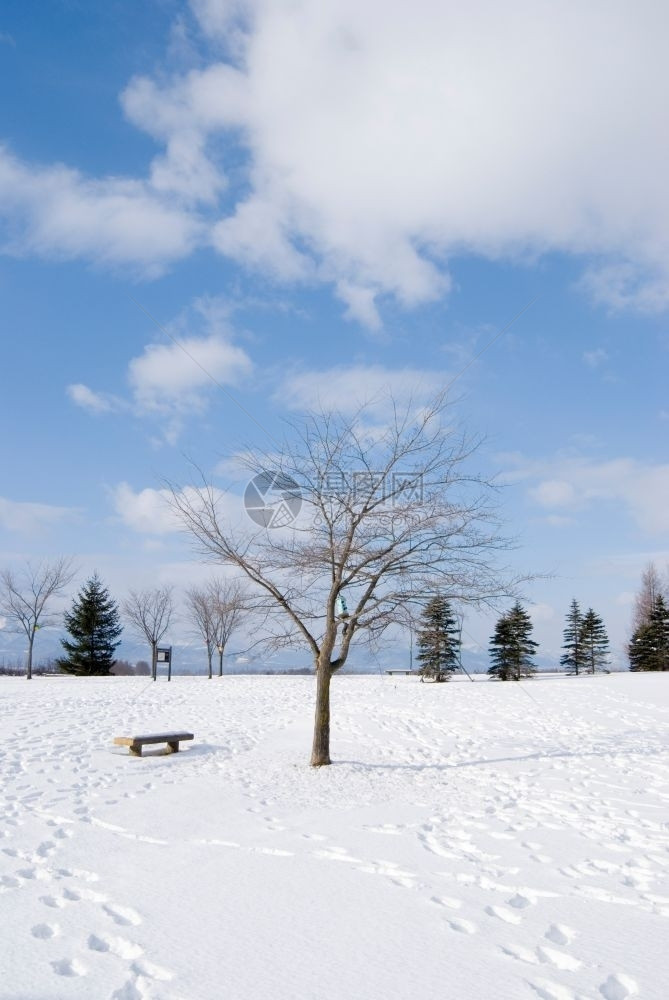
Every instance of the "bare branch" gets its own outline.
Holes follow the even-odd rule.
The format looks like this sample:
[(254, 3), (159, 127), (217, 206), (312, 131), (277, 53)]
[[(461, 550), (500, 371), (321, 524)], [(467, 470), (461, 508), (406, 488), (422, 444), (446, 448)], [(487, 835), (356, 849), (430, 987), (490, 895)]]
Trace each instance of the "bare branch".
[(157, 646), (166, 633), (172, 620), (174, 609), (172, 587), (165, 586), (138, 591), (130, 591), (128, 597), (122, 602), (122, 612), (137, 637), (146, 640), (152, 648), (152, 678), (156, 680), (157, 670)]
[(27, 561), (23, 570), (18, 572), (8, 569), (0, 571), (0, 614), (7, 619), (10, 630), (25, 633), (28, 643), (26, 675), (29, 680), (32, 676), (32, 660), (35, 635), (37, 630), (57, 624), (59, 616), (49, 608), (53, 598), (59, 596), (72, 580), (76, 572), (71, 559), (62, 557), (50, 562), (46, 561), (34, 566)]

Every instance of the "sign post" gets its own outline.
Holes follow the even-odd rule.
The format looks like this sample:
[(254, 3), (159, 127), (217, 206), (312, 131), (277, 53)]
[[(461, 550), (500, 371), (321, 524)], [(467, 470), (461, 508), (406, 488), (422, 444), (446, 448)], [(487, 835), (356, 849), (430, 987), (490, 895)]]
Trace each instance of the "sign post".
[(171, 679), (172, 646), (168, 647), (158, 647), (156, 651), (156, 657), (157, 663), (166, 663), (168, 672), (167, 677), (168, 683)]

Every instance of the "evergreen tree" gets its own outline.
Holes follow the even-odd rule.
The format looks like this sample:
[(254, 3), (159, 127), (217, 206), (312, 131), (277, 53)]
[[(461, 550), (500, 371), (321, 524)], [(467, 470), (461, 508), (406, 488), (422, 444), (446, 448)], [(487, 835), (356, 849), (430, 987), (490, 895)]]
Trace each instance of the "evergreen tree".
[(669, 609), (661, 595), (657, 595), (648, 620), (637, 627), (630, 643), (628, 651), (631, 671), (664, 671), (669, 670)]
[(417, 659), (421, 665), (420, 671), (422, 679), (426, 677), (431, 678), (438, 682), (449, 680), (451, 674), (459, 667), (459, 647), (460, 643), (459, 626), (448, 599), (437, 595), (429, 601), (422, 613), (421, 627), (418, 632), (418, 652)]
[(650, 665), (653, 657), (652, 636), (652, 631), (648, 622), (639, 625), (635, 629), (628, 647), (628, 655), (630, 666), (630, 671), (635, 672), (640, 672), (652, 669)]
[(499, 618), (496, 624), (495, 631), (490, 641), (489, 648), (491, 663), (488, 674), (502, 681), (511, 680), (513, 666), (512, 657), (513, 639), (508, 615)]
[(61, 671), (79, 676), (108, 675), (114, 663), (114, 652), (120, 642), (121, 627), (117, 605), (110, 597), (96, 573), (82, 588), (74, 602), (71, 611), (65, 615), (65, 626), (71, 638), (61, 640), (67, 656), (58, 660), (58, 666)]
[(495, 632), (490, 641), (489, 650), (492, 662), (488, 674), (503, 681), (512, 680), (518, 681), (523, 677), (531, 676), (536, 672), (533, 660), (538, 644), (530, 638), (533, 627), (530, 617), (518, 601), (509, 612), (500, 618), (496, 625)]
[(585, 671), (594, 674), (598, 668), (603, 670), (608, 661), (609, 647), (609, 641), (604, 624), (600, 616), (595, 613), (593, 609), (589, 608), (583, 618), (581, 632), (581, 645)]
[(563, 646), (564, 652), (560, 660), (560, 664), (565, 667), (567, 672), (577, 675), (585, 668), (586, 662), (585, 651), (582, 640), (583, 626), (583, 616), (577, 601), (573, 599), (566, 617), (566, 623), (563, 633)]

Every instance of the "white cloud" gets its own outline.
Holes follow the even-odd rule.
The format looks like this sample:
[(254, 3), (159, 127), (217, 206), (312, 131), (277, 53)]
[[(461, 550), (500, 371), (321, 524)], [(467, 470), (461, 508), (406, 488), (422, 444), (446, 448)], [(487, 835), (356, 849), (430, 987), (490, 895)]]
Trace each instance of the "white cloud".
[(262, 269), (279, 279), (290, 281), (304, 279), (312, 272), (311, 260), (293, 248), (277, 207), (268, 200), (254, 198), (237, 206), (234, 214), (218, 223), (213, 229), (212, 240), (214, 247), (222, 253), (235, 258), (252, 267)]
[(20, 254), (31, 253), (65, 259), (82, 257), (107, 265), (135, 265), (147, 276), (156, 276), (171, 262), (188, 254), (195, 245), (200, 227), (200, 222), (177, 205), (159, 197), (145, 182), (124, 178), (87, 179), (78, 172), (64, 166), (34, 167), (25, 164), (0, 146), (0, 213), (9, 219), (11, 235), (1, 248), (4, 252)]
[(574, 509), (591, 507), (604, 503), (622, 504), (645, 533), (661, 535), (669, 533), (669, 464), (654, 464), (629, 458), (621, 458), (597, 462), (581, 457), (558, 457), (552, 460), (526, 460), (521, 456), (507, 457), (510, 467), (507, 479), (517, 481), (536, 479), (539, 483), (528, 491), (531, 498), (545, 508)]
[(576, 501), (576, 492), (574, 488), (570, 483), (563, 480), (545, 480), (536, 487), (530, 490), (530, 495), (541, 505), (547, 507), (557, 507), (570, 506)]
[(287, 376), (282, 382), (274, 397), (291, 409), (337, 411), (353, 414), (363, 406), (368, 405), (370, 415), (378, 417), (388, 415), (391, 397), (400, 407), (412, 403), (420, 405), (444, 388), (449, 378), (447, 373), (408, 368), (400, 369), (389, 369), (379, 365), (342, 366), (320, 371), (304, 371)]
[(116, 486), (112, 492), (114, 509), (124, 524), (137, 532), (154, 535), (172, 534), (180, 531), (180, 524), (169, 504), (171, 494), (167, 489), (160, 490), (147, 488), (135, 493), (128, 483), (122, 482)]
[(128, 367), (128, 378), (135, 402), (142, 412), (168, 412), (177, 407), (181, 410), (201, 411), (206, 404), (207, 393), (202, 392), (213, 384), (212, 380), (229, 385), (234, 384), (251, 370), (251, 362), (245, 351), (216, 335), (205, 337), (181, 338), (178, 344), (148, 344), (142, 355), (131, 360)]
[(596, 368), (605, 363), (608, 359), (608, 355), (606, 351), (601, 348), (583, 352), (583, 360), (585, 364), (592, 368)]
[(336, 288), (338, 297), (348, 306), (345, 314), (347, 318), (357, 320), (363, 325), (375, 330), (380, 328), (381, 322), (375, 301), (376, 293), (373, 288), (367, 288), (344, 281), (338, 281)]
[(77, 509), (32, 502), (19, 502), (0, 497), (0, 527), (9, 532), (14, 532), (28, 535), (39, 532), (70, 518), (77, 514)]
[[(69, 397), (78, 405), (92, 413), (132, 411), (139, 416), (149, 415), (161, 419), (165, 439), (172, 444), (176, 442), (184, 419), (189, 415), (204, 413), (218, 385), (236, 385), (253, 370), (252, 361), (244, 349), (232, 343), (233, 332), (228, 323), (229, 308), (221, 299), (205, 298), (195, 301), (191, 308), (165, 326), (166, 333), (175, 339), (165, 343), (149, 343), (142, 354), (130, 360), (126, 371), (132, 399), (126, 400), (105, 392), (98, 392), (79, 382), (66, 387)], [(193, 325), (204, 327), (204, 333), (191, 334)]]
[(230, 30), (232, 24), (247, 12), (247, 3), (243, 0), (190, 0), (190, 5), (204, 30), (214, 36), (222, 36)]
[[(239, 219), (259, 213), (270, 217), (283, 238), (264, 248), (266, 266), (279, 273), (289, 236), (308, 249), (329, 280), (367, 290), (367, 306), (357, 318), (377, 322), (368, 297), (382, 290), (409, 304), (441, 296), (449, 285), (444, 261), (463, 250), (493, 257), (541, 254), (555, 249), (590, 257), (585, 283), (595, 298), (617, 307), (665, 308), (669, 302), (669, 198), (663, 177), (669, 172), (669, 136), (662, 126), (669, 75), (663, 44), (669, 25), (667, 5), (641, 0), (641, 6), (597, 0), (565, 9), (546, 2), (481, 0), (465, 6), (452, 0), (418, 0), (409, 7), (380, 0), (322, 0), (317, 4), (191, 0), (203, 30), (219, 41), (230, 41), (239, 69), (212, 100), (229, 126), (238, 127), (252, 155), (251, 192), (230, 216), (238, 237), (219, 244), (221, 250), (248, 262), (249, 246)], [(170, 89), (193, 97), (194, 74)]]
[[(648, 234), (656, 242), (656, 247), (638, 247), (638, 259), (618, 259), (588, 266), (579, 285), (591, 296), (595, 303), (619, 310), (634, 308), (641, 312), (653, 314), (666, 310), (669, 306), (669, 264), (666, 248), (657, 234)], [(638, 236), (628, 250), (632, 256), (639, 243)]]
[[(172, 495), (168, 489), (146, 488), (135, 492), (127, 482), (120, 482), (111, 492), (112, 502), (115, 512), (125, 526), (140, 534), (159, 536), (175, 534), (183, 531), (183, 525), (171, 506)], [(244, 524), (247, 528), (250, 523), (246, 518), (241, 497), (218, 490), (214, 490), (215, 499), (226, 525)], [(199, 492), (197, 487), (187, 486), (182, 489), (183, 496), (195, 501)]]
[(215, 204), (218, 196), (228, 184), (223, 163), (215, 161), (208, 151), (208, 138), (212, 133), (242, 124), (244, 119), (245, 95), (243, 77), (231, 66), (217, 63), (203, 70), (192, 71), (166, 87), (159, 87), (150, 79), (143, 77), (133, 78), (121, 96), (121, 102), (127, 118), (134, 124), (166, 144), (166, 152), (153, 160), (150, 170), (150, 184), (156, 191), (174, 194), (188, 201)]
[(120, 402), (107, 394), (95, 392), (85, 385), (80, 383), (67, 385), (66, 391), (71, 400), (77, 405), (95, 414), (109, 412), (116, 408)]
[(146, 274), (155, 274), (203, 244), (284, 281), (318, 280), (331, 283), (352, 317), (374, 328), (379, 322), (376, 301), (388, 294), (407, 306), (444, 296), (449, 287), (448, 261), (461, 253), (526, 260), (553, 251), (582, 255), (586, 269), (582, 284), (596, 300), (617, 308), (666, 309), (669, 305), (669, 133), (664, 124), (669, 72), (664, 43), (669, 27), (669, 6), (654, 0), (594, 0), (566, 7), (543, 0), (478, 0), (466, 5), (454, 0), (417, 0), (410, 5), (379, 0), (278, 3), (274, 0), (190, 0), (206, 42), (197, 67), (179, 76), (132, 78), (121, 98), (126, 117), (163, 146), (142, 178), (87, 178), (65, 166), (32, 167), (3, 152), (0, 156), (0, 207), (14, 228), (6, 251), (89, 258), (103, 264), (131, 264)]

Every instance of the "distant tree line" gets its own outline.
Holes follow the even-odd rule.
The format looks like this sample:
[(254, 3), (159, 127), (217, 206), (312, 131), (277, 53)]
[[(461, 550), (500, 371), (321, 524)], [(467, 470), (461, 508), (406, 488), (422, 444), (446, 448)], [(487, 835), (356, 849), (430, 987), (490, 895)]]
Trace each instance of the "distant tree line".
[[(63, 654), (47, 666), (33, 669), (34, 640), (39, 630), (59, 624), (61, 616), (54, 610), (53, 603), (63, 592), (75, 575), (71, 560), (60, 559), (35, 565), (27, 563), (22, 571), (0, 570), (0, 615), (5, 618), (10, 630), (25, 634), (28, 645), (25, 667), (2, 664), (0, 675), (24, 674), (29, 679), (35, 674), (60, 672), (79, 676), (138, 675), (157, 677), (158, 649), (175, 617), (175, 606), (172, 587), (166, 586), (131, 592), (119, 608), (96, 573), (86, 581), (62, 618), (66, 635), (61, 641)], [(249, 609), (247, 595), (236, 581), (215, 578), (201, 588), (192, 588), (187, 592), (186, 617), (193, 632), (205, 645), (209, 677), (212, 677), (212, 656), (218, 653), (218, 674), (222, 676), (225, 649), (233, 632), (238, 629)], [(123, 632), (122, 617), (126, 620), (134, 634), (150, 646), (151, 662), (140, 660), (134, 665), (115, 656)]]
[[(449, 600), (438, 594), (429, 600), (423, 610), (417, 635), (419, 672), (421, 680), (430, 679), (436, 682), (447, 681), (461, 666), (461, 640), (462, 624), (458, 619)], [(517, 600), (509, 611), (499, 617), (489, 644), (490, 667), (487, 672), (491, 678), (503, 681), (516, 681), (533, 676), (536, 671), (535, 657), (539, 645), (532, 638), (533, 625), (529, 614)], [(609, 642), (603, 620), (591, 607), (583, 614), (578, 603), (574, 598), (567, 613), (563, 637), (563, 653), (559, 663), (569, 674), (591, 673), (606, 670), (609, 659)]]
[[(8, 570), (0, 571), (0, 612), (14, 629), (25, 634), (28, 644), (26, 664), (0, 662), (0, 676), (67, 673), (79, 676), (138, 675), (157, 677), (157, 650), (175, 617), (173, 589), (166, 586), (131, 592), (119, 608), (96, 573), (84, 584), (63, 620), (68, 637), (61, 639), (64, 655), (33, 668), (33, 645), (38, 630), (58, 623), (52, 604), (75, 575), (70, 560), (60, 559), (34, 566), (27, 564), (23, 574)], [(213, 659), (218, 654), (218, 675), (223, 675), (223, 656), (230, 637), (252, 609), (247, 594), (237, 581), (214, 578), (202, 586), (186, 590), (186, 617), (193, 633), (204, 645), (209, 678), (213, 676)], [(669, 671), (669, 579), (663, 581), (653, 563), (645, 569), (633, 613), (633, 633), (627, 648), (631, 671)], [(422, 680), (447, 681), (461, 666), (462, 622), (449, 599), (439, 594), (426, 601), (417, 633), (419, 674)], [(532, 638), (533, 625), (528, 613), (518, 601), (498, 619), (489, 642), (489, 677), (503, 681), (524, 679), (535, 675), (538, 644)], [(604, 622), (591, 606), (584, 613), (575, 597), (566, 612), (560, 665), (569, 675), (592, 674), (609, 669), (609, 642)], [(114, 657), (122, 631), (122, 616), (136, 636), (149, 644), (151, 659), (132, 663)], [(288, 673), (310, 673), (309, 667)]]

